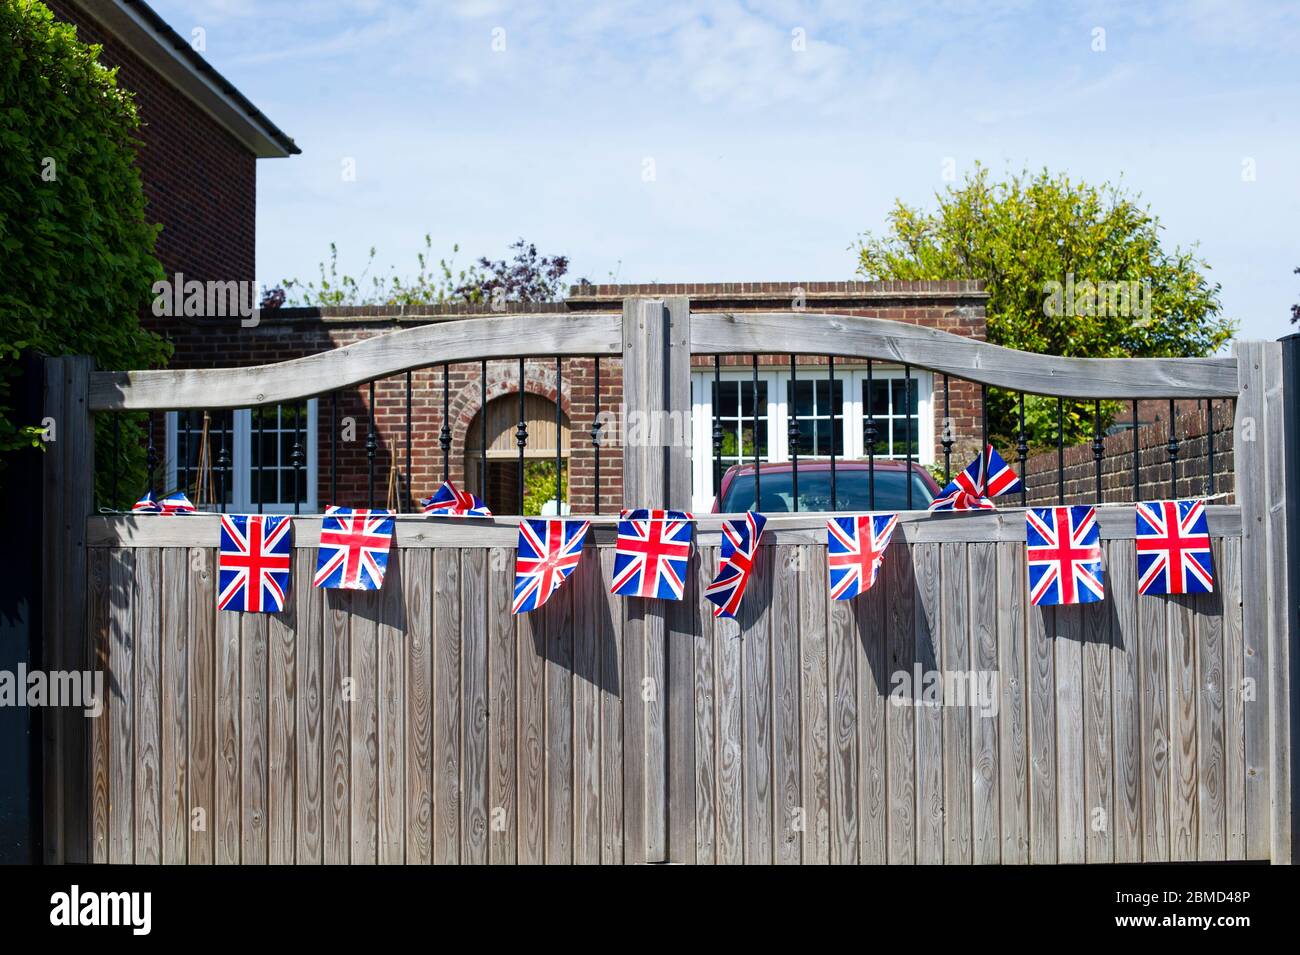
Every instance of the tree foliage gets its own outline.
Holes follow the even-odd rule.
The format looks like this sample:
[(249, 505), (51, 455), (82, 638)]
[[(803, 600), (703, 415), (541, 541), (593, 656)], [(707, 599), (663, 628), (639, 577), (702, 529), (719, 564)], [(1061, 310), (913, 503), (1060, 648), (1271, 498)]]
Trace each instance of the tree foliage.
[[(858, 243), (859, 273), (870, 280), (987, 280), (987, 338), (997, 344), (1030, 352), (1083, 357), (1201, 356), (1214, 353), (1230, 338), (1236, 325), (1220, 315), (1219, 285), (1207, 279), (1208, 265), (1191, 251), (1161, 245), (1161, 223), (1137, 197), (1118, 185), (1093, 186), (1045, 171), (1016, 173), (1003, 182), (992, 182), (987, 169), (979, 165), (963, 182), (936, 196), (937, 208), (929, 212), (896, 202), (885, 235), (864, 234)], [(1056, 401), (1030, 397), (1026, 404), (1027, 430), (1035, 447), (1055, 442)], [(1016, 408), (1013, 394), (990, 392), (990, 429), (1002, 444), (1014, 443)], [(1092, 409), (1067, 404), (1066, 438), (1072, 441), (1092, 433)], [(1100, 292), (1124, 290), (1127, 301)], [(1106, 407), (1104, 424), (1108, 424), (1117, 408)]]
[[(162, 364), (170, 354), (166, 343), (139, 323), (151, 300), (151, 284), (163, 276), (154, 252), (157, 228), (147, 222), (141, 180), (135, 163), (137, 115), (130, 93), (117, 85), (116, 72), (99, 64), (100, 47), (79, 43), (73, 26), (56, 21), (46, 6), (32, 0), (8, 0), (0, 4), (0, 317), (0, 451), (39, 444), (39, 423), (15, 420), (10, 396), (19, 352), (28, 348), (51, 354), (86, 354), (104, 368), (143, 368)], [(129, 427), (121, 434), (127, 485), (141, 472), (138, 432)], [(98, 458), (103, 472), (111, 470), (107, 424), (102, 422)]]

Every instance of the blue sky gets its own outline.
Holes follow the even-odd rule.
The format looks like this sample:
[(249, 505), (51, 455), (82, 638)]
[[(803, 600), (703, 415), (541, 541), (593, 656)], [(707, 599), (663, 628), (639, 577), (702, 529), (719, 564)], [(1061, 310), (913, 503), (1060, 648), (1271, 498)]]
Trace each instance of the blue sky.
[[(943, 187), (947, 161), (960, 176), (979, 160), (996, 171), (1043, 166), (1089, 181), (1124, 180), (1161, 218), (1169, 245), (1197, 243), (1244, 338), (1275, 338), (1292, 331), (1288, 307), (1300, 299), (1300, 100), (1294, 53), (1300, 46), (1300, 7), (1292, 3), (824, 2), (509, 3), (492, 0), (392, 3), (363, 0), (150, 0), (180, 34), (203, 28), (207, 58), (303, 147), (302, 156), (258, 162), (258, 281), (312, 276), (334, 240), (344, 266), (357, 272), (374, 244), (378, 263), (409, 273), (427, 231), (437, 252), (503, 257), (519, 235), (571, 258), (573, 273), (600, 282), (802, 281), (853, 278), (855, 237), (882, 228), (894, 198), (925, 204)], [(355, 161), (355, 181), (342, 175), (348, 159)]]

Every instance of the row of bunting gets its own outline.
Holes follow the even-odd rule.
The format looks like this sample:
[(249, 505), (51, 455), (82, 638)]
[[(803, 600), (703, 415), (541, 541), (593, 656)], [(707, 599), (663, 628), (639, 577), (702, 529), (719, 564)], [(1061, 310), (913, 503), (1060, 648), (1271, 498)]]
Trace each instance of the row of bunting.
[[(1026, 552), (1030, 598), (1033, 605), (1062, 605), (1100, 602), (1105, 594), (1098, 523), (1094, 506), (1058, 506), (1026, 509)], [(1209, 593), (1214, 587), (1206, 508), (1203, 500), (1141, 502), (1135, 507), (1139, 595)], [(282, 611), (290, 583), (291, 516), (221, 515), (218, 609), (248, 612)], [(620, 513), (611, 590), (614, 595), (679, 600), (684, 596), (695, 517), (685, 511), (634, 509)], [(317, 588), (378, 590), (383, 584), (394, 527), (393, 511), (330, 506), (323, 519), (314, 584)], [(591, 522), (577, 519), (520, 519), (512, 613), (524, 613), (541, 608), (577, 568)], [(827, 565), (830, 599), (848, 601), (874, 586), (898, 521), (898, 514), (867, 514), (829, 518), (827, 525)], [(767, 517), (754, 511), (723, 522), (719, 571), (703, 593), (718, 617), (735, 617), (751, 576)], [(1019, 490), (1019, 480), (991, 446), (932, 503), (931, 510), (981, 510), (994, 508), (991, 498)], [(463, 517), (492, 516), (481, 500), (446, 483), (423, 504), (424, 512)], [(184, 515), (195, 510), (182, 494), (156, 501), (148, 494), (134, 510)]]

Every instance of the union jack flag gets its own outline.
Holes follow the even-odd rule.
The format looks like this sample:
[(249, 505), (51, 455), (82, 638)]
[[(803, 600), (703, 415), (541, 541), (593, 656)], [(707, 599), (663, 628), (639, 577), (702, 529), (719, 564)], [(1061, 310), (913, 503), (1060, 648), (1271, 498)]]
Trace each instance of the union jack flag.
[(835, 600), (849, 600), (869, 590), (875, 583), (889, 543), (898, 522), (897, 514), (879, 514), (830, 518), (828, 522), (828, 562), (830, 597)]
[(257, 515), (222, 515), (219, 564), (218, 605), (220, 610), (255, 612), (279, 612), (283, 610), (290, 583), (291, 545), (291, 518), (287, 516)]
[(552, 519), (525, 519), (520, 522), (512, 613), (517, 614), (539, 609), (575, 570), (581, 558), (585, 538), (590, 525), (588, 521)]
[(929, 511), (950, 510), (995, 509), (992, 498), (1021, 490), (1020, 479), (1001, 457), (992, 445), (988, 445), (983, 453), (947, 485), (929, 506)]
[(685, 511), (634, 509), (621, 511), (615, 554), (615, 562), (611, 593), (624, 596), (654, 597), (677, 600), (682, 600), (692, 537), (693, 515)]
[(317, 567), (313, 583), (318, 588), (362, 590), (378, 590), (383, 584), (394, 527), (393, 511), (389, 510), (373, 510), (331, 506), (326, 511), (321, 530)]
[(1212, 593), (1214, 584), (1210, 540), (1204, 502), (1200, 500), (1141, 502), (1136, 507), (1136, 537), (1139, 594), (1167, 594)]
[(167, 496), (159, 501), (155, 499), (152, 491), (148, 491), (140, 500), (133, 505), (132, 511), (144, 513), (183, 514), (195, 513), (196, 508), (181, 491)]
[(713, 613), (715, 617), (734, 617), (751, 576), (759, 542), (767, 518), (762, 513), (746, 512), (745, 518), (726, 520), (722, 526), (722, 541), (718, 574), (705, 590), (705, 598), (717, 605)]
[(1064, 605), (1099, 602), (1105, 598), (1099, 534), (1095, 508), (1088, 506), (1051, 507), (1026, 510), (1028, 577), (1032, 605)]
[(445, 481), (432, 496), (421, 502), (424, 513), (445, 516), (492, 517), (491, 513), (483, 501), (471, 493), (457, 489), (451, 482)]

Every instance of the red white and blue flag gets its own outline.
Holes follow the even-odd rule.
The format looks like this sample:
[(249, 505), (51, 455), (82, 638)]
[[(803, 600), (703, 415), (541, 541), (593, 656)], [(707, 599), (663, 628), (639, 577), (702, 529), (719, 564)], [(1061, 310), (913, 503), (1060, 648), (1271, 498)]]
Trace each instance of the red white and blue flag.
[(1138, 592), (1144, 595), (1212, 593), (1214, 585), (1210, 539), (1204, 502), (1200, 500), (1141, 502), (1136, 507), (1136, 541), (1138, 568)]
[(1060, 506), (1048, 508), (1031, 508), (1026, 511), (1028, 579), (1032, 604), (1037, 606), (1091, 603), (1104, 600), (1104, 585), (1099, 534), (1095, 508), (1088, 506)]
[(450, 481), (445, 481), (432, 496), (421, 502), (424, 513), (440, 516), (492, 517), (491, 513), (483, 501), (470, 492), (458, 490)]
[(898, 522), (897, 514), (877, 514), (830, 518), (828, 522), (828, 565), (830, 597), (835, 600), (849, 600), (869, 590), (875, 583), (889, 543)]
[(555, 519), (525, 519), (520, 521), (512, 613), (517, 614), (529, 612), (540, 608), (575, 570), (582, 556), (582, 551), (590, 523), (586, 521)]
[(280, 612), (284, 607), (289, 588), (292, 543), (291, 530), (292, 522), (290, 516), (254, 515), (222, 515), (219, 563), (218, 606), (220, 610), (251, 612)]
[(133, 506), (132, 511), (142, 513), (181, 514), (195, 513), (196, 509), (183, 492), (176, 492), (159, 500), (155, 499), (153, 494), (150, 490), (137, 502)]
[(679, 600), (683, 597), (691, 544), (693, 515), (687, 512), (667, 510), (634, 509), (621, 511), (616, 543), (615, 560), (611, 594)]
[(996, 509), (992, 498), (1021, 490), (1020, 479), (992, 446), (988, 445), (983, 453), (945, 487), (929, 506), (929, 511), (952, 510)]
[(718, 574), (706, 588), (704, 597), (715, 604), (714, 616), (734, 618), (752, 573), (758, 545), (767, 518), (760, 513), (750, 511), (742, 518), (726, 520), (722, 526), (722, 541)]
[(393, 511), (389, 510), (351, 509), (346, 507), (329, 506), (322, 523), (316, 571), (313, 582), (316, 588), (363, 590), (379, 590), (383, 584), (394, 527)]

